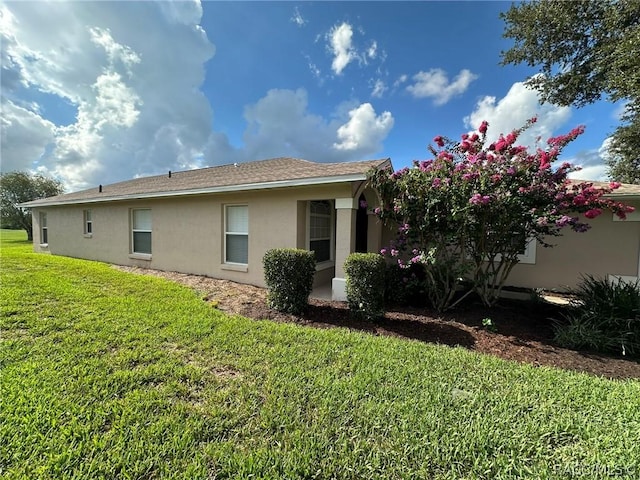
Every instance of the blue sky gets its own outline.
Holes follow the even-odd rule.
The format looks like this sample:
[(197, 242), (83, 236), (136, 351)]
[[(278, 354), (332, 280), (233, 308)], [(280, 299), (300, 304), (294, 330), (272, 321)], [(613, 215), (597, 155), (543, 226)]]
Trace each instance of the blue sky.
[(499, 13), (509, 8), (509, 2), (173, 2), (0, 2), (0, 33), (2, 37), (2, 171), (23, 170), (38, 171), (62, 179), (68, 191), (164, 172), (290, 155), (320, 162), (349, 161), (390, 157), (396, 169), (428, 156), (426, 147), (437, 134), (454, 138), (488, 120), (492, 137), (522, 125), (527, 118), (538, 116), (536, 128), (522, 137), (522, 142), (534, 146), (537, 137), (548, 138), (584, 123), (587, 132), (565, 150), (564, 159), (584, 166), (579, 178), (604, 179), (607, 136), (615, 129), (622, 107), (605, 101), (580, 109), (539, 104), (537, 95), (521, 83), (537, 70), (526, 66), (500, 66), (500, 51), (510, 48)]

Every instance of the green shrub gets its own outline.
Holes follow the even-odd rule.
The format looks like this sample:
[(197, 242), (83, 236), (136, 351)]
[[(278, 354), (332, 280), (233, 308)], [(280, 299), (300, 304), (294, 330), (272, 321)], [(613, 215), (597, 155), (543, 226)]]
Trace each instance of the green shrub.
[(312, 290), (316, 263), (313, 251), (289, 248), (278, 248), (267, 251), (263, 258), (265, 279), (268, 289), (267, 300), (269, 307), (286, 313), (301, 314), (308, 305), (308, 298)]
[(606, 352), (622, 353), (636, 356), (640, 355), (640, 282), (630, 283), (614, 282), (588, 275), (583, 277), (577, 288), (571, 292), (575, 297), (575, 302), (566, 315), (564, 322), (555, 322), (555, 340), (561, 345), (573, 348), (586, 348)]
[(385, 274), (386, 262), (381, 255), (373, 253), (352, 253), (347, 258), (344, 266), (346, 277), (346, 291), (349, 308), (354, 316), (366, 319), (374, 319), (384, 315)]

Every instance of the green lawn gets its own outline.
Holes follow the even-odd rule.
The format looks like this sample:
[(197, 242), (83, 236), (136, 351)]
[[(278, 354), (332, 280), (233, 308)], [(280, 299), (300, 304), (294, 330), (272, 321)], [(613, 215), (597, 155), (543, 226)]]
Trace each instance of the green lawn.
[(9, 479), (70, 478), (76, 479), (229, 478), (281, 479), (512, 478), (640, 478), (640, 381), (612, 381), (576, 373), (517, 364), (455, 348), (356, 333), (340, 329), (322, 330), (228, 316), (206, 305), (195, 292), (164, 280), (119, 272), (105, 264), (33, 253), (22, 232), (1, 232), (0, 477)]

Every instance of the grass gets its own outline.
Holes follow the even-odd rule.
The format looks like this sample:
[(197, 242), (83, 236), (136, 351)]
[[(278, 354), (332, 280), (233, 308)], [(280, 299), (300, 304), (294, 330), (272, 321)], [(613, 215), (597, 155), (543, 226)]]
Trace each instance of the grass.
[(101, 263), (33, 253), (20, 232), (2, 232), (1, 254), (0, 353), (0, 476), (7, 479), (80, 479), (231, 478), (290, 479), (541, 478), (638, 478), (640, 474), (640, 381), (613, 381), (570, 372), (517, 364), (461, 349), (364, 334), (340, 329), (322, 330), (228, 316), (206, 304), (191, 290), (158, 278), (126, 274)]

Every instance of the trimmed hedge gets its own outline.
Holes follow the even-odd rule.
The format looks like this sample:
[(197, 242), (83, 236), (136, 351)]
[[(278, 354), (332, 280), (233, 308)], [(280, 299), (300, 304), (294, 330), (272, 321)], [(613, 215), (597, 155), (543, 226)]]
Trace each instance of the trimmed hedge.
[(265, 281), (268, 288), (267, 301), (269, 307), (285, 313), (299, 314), (303, 312), (308, 304), (308, 298), (312, 290), (316, 263), (314, 252), (305, 250), (290, 248), (278, 248), (267, 251), (263, 258)]
[(370, 320), (378, 318), (384, 315), (384, 305), (386, 262), (381, 255), (373, 253), (352, 253), (347, 257), (344, 267), (346, 278), (346, 291), (349, 308), (354, 316)]

